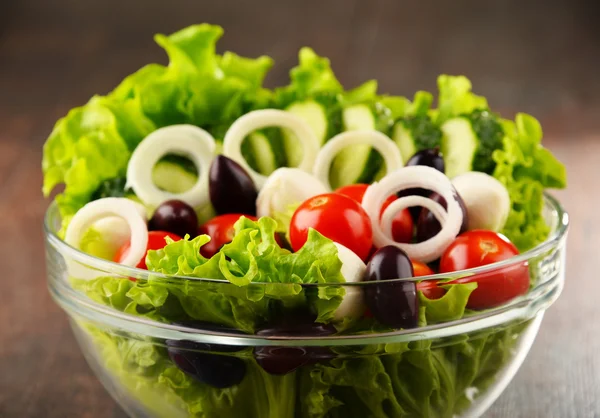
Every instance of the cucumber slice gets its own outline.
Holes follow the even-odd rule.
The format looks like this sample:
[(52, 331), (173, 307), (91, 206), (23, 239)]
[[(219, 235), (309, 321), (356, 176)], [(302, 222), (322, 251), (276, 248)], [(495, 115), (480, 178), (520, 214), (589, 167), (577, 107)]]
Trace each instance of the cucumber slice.
[(407, 129), (402, 121), (400, 121), (395, 124), (392, 138), (396, 143), (401, 153), (404, 164), (417, 152), (417, 148), (415, 144), (414, 139), (410, 131)]
[[(195, 185), (198, 178), (196, 172), (192, 172), (189, 166), (185, 166), (174, 161), (173, 159), (167, 158), (168, 159), (163, 159), (156, 164), (152, 173), (152, 179), (155, 185), (160, 189), (171, 193), (178, 194), (183, 193), (190, 189)], [(196, 171), (194, 166), (194, 171)]]
[(446, 174), (450, 179), (458, 175), (472, 170), (474, 158), (479, 145), (479, 141), (475, 133), (469, 120), (465, 118), (460, 117), (447, 120), (441, 127), (443, 134), (441, 146), (441, 150), (443, 154), (446, 170)]
[(278, 168), (286, 165), (286, 160), (283, 142), (279, 128), (266, 128), (252, 133), (243, 141), (241, 147), (242, 155), (250, 167), (255, 171), (263, 175), (269, 175)]
[(270, 175), (278, 166), (277, 161), (270, 142), (266, 135), (260, 132), (251, 133), (246, 140), (249, 142), (249, 146), (253, 153), (255, 165), (254, 169), (264, 175)]
[[(342, 150), (334, 160), (331, 168), (330, 177), (330, 183), (332, 187), (336, 188), (346, 185), (365, 181), (365, 177), (372, 176), (376, 173), (379, 167), (372, 170), (368, 169), (379, 155), (372, 156), (372, 147), (369, 145), (358, 145)], [(343, 110), (343, 123), (345, 131), (356, 130), (376, 130), (376, 119), (372, 109), (367, 105), (361, 104), (348, 107)]]
[[(294, 114), (304, 120), (311, 128), (317, 137), (320, 146), (326, 141), (328, 130), (328, 121), (326, 109), (319, 103), (313, 100), (307, 100), (305, 101), (292, 103), (285, 110)], [(303, 151), (302, 146), (288, 129), (283, 129), (283, 144), (288, 163), (290, 167), (297, 167), (301, 162), (303, 155)]]

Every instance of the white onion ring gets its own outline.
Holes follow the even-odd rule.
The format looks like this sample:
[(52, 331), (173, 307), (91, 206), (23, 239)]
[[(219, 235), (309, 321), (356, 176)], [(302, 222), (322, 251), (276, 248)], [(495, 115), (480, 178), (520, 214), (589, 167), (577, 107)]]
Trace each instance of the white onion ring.
[[(193, 207), (200, 207), (209, 203), (208, 180), (208, 175), (211, 163), (215, 153), (215, 140), (207, 131), (192, 125), (173, 125), (156, 130), (148, 135), (135, 149), (128, 164), (127, 173), (127, 188), (132, 188), (137, 196), (147, 205), (155, 207), (167, 200), (176, 199), (184, 201)], [(195, 164), (198, 171), (198, 179), (196, 183), (191, 189), (179, 194), (172, 193), (159, 189), (153, 182), (152, 175), (154, 167), (159, 160), (170, 153), (187, 157)]]
[(230, 127), (225, 135), (223, 142), (223, 154), (237, 162), (249, 173), (258, 189), (262, 188), (268, 177), (253, 170), (246, 161), (241, 152), (241, 145), (246, 136), (252, 132), (266, 127), (277, 126), (287, 128), (292, 131), (303, 146), (303, 157), (297, 168), (309, 172), (312, 170), (314, 160), (319, 150), (319, 142), (312, 129), (303, 119), (289, 112), (275, 109), (264, 109), (250, 112), (237, 119)]
[[(393, 245), (405, 251), (410, 258), (427, 263), (439, 258), (443, 252), (459, 233), (463, 218), (462, 211), (454, 196), (455, 192), (450, 180), (442, 173), (433, 168), (425, 166), (409, 166), (396, 171), (386, 176), (379, 182), (369, 186), (363, 198), (362, 205), (372, 222), (374, 244), (378, 247)], [(446, 200), (448, 207), (446, 221), (437, 235), (424, 242), (415, 244), (409, 243), (400, 243), (396, 242), (385, 234), (380, 225), (380, 210), (386, 199), (391, 195), (408, 188), (424, 188), (436, 192)], [(400, 207), (399, 202), (394, 208)]]
[(447, 214), (442, 205), (435, 201), (421, 196), (414, 195), (412, 196), (406, 196), (395, 200), (386, 208), (380, 221), (381, 228), (386, 236), (393, 239), (392, 226), (393, 220), (398, 213), (407, 208), (415, 206), (420, 206), (429, 210), (443, 227), (447, 220)]
[(341, 133), (335, 136), (326, 143), (321, 149), (318, 154), (314, 165), (313, 172), (317, 178), (331, 190), (332, 189), (329, 178), (330, 167), (338, 153), (348, 146), (359, 145), (370, 145), (380, 153), (385, 161), (387, 174), (403, 167), (403, 162), (402, 157), (398, 148), (390, 138), (381, 132), (373, 130), (354, 130)]
[[(119, 217), (127, 223), (130, 231), (130, 249), (122, 260), (121, 264), (134, 267), (145, 256), (148, 242), (148, 231), (144, 212), (140, 210), (141, 205), (126, 198), (103, 198), (87, 204), (74, 215), (67, 228), (65, 236), (65, 242), (76, 249), (80, 249), (81, 240), (88, 229), (99, 220), (111, 217)], [(107, 274), (104, 272), (96, 272), (78, 263), (68, 260), (70, 276), (90, 279)]]

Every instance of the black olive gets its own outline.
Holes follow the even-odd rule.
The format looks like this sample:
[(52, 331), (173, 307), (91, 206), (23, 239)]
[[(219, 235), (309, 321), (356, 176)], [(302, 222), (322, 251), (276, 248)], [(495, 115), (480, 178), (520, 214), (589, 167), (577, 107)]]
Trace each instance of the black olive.
[[(418, 165), (431, 167), (445, 174), (445, 165), (444, 160), (437, 147), (432, 149), (425, 149), (417, 152), (407, 161), (406, 166), (416, 166)], [(425, 197), (431, 192), (422, 188), (412, 188), (401, 191), (397, 194), (398, 198), (407, 196), (416, 195)], [(416, 222), (422, 209), (420, 206), (409, 207), (410, 214)]]
[(409, 278), (414, 276), (412, 264), (405, 252), (394, 246), (386, 246), (379, 249), (372, 257), (367, 266), (364, 279), (373, 283), (365, 287), (366, 303), (374, 317), (383, 324), (395, 328), (415, 328), (418, 323), (418, 302), (416, 284), (412, 281), (395, 281), (389, 284), (385, 281), (401, 278)]
[(258, 193), (254, 183), (252, 179), (244, 169), (236, 162), (222, 155), (218, 155), (213, 161), (210, 168), (209, 177), (209, 189), (211, 202), (217, 214), (237, 213), (256, 216), (256, 201)]
[(170, 232), (183, 237), (188, 233), (192, 238), (197, 235), (198, 225), (198, 219), (195, 210), (185, 202), (178, 200), (171, 200), (163, 203), (156, 209), (148, 225), (149, 230), (154, 230)]
[[(416, 241), (421, 242), (425, 241), (433, 237), (439, 233), (441, 229), (441, 225), (433, 214), (428, 209), (423, 208), (417, 221), (416, 232)], [(455, 200), (459, 203), (463, 216), (462, 222), (459, 234), (467, 231), (468, 219), (467, 210), (463, 200), (456, 191), (454, 195)], [(447, 204), (445, 199), (437, 193), (433, 192), (429, 195), (429, 199), (430, 199), (440, 204), (445, 209), (447, 209)]]
[[(166, 340), (167, 350), (171, 359), (182, 371), (201, 382), (217, 388), (226, 388), (239, 384), (243, 379), (246, 373), (246, 363), (240, 358), (235, 356), (215, 353), (229, 353), (241, 351), (244, 347), (238, 346), (203, 343), (185, 340)], [(186, 321), (173, 324), (212, 331), (225, 331), (243, 335), (242, 331), (225, 328), (218, 325), (199, 321)]]
[(415, 166), (419, 165), (424, 166), (428, 166), (434, 168), (440, 172), (445, 173), (445, 165), (443, 157), (440, 153), (438, 148), (431, 149), (425, 149), (420, 151), (416, 153), (407, 161), (406, 166)]
[[(296, 346), (292, 347), (282, 346), (265, 346), (256, 348), (254, 354), (257, 362), (267, 373), (275, 375), (283, 375), (291, 372), (305, 365), (314, 364), (319, 361), (327, 360), (334, 357), (333, 353), (326, 347), (306, 347)], [(322, 337), (334, 334), (336, 330), (332, 325), (328, 325), (315, 323), (301, 323), (291, 324), (289, 323), (281, 324), (263, 328), (255, 333), (259, 336), (300, 337)]]

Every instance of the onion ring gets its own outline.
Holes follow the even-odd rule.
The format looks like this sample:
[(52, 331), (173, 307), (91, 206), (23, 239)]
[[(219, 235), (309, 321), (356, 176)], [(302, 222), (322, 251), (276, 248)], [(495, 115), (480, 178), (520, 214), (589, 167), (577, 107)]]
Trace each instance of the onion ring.
[(406, 196), (395, 200), (386, 208), (380, 221), (380, 224), (383, 231), (389, 238), (393, 239), (392, 228), (393, 219), (397, 214), (408, 207), (419, 206), (426, 208), (432, 213), (441, 225), (444, 225), (447, 219), (447, 214), (442, 205), (435, 201), (421, 196), (414, 195), (412, 196)]
[(388, 174), (403, 167), (402, 157), (398, 148), (390, 138), (381, 132), (372, 130), (354, 130), (341, 133), (335, 136), (327, 142), (321, 149), (318, 154), (314, 165), (313, 172), (316, 177), (331, 190), (332, 189), (329, 179), (329, 171), (334, 159), (341, 150), (349, 146), (366, 144), (370, 145), (378, 151), (382, 156), (386, 165), (386, 170)]
[[(215, 140), (207, 131), (192, 125), (172, 125), (157, 130), (148, 135), (135, 149), (128, 164), (127, 173), (127, 188), (132, 188), (137, 196), (148, 206), (156, 207), (165, 201), (173, 199), (181, 200), (193, 207), (201, 207), (209, 203), (208, 180), (210, 166), (215, 153)], [(160, 159), (170, 153), (185, 156), (191, 159), (198, 171), (198, 179), (196, 183), (190, 190), (177, 194), (161, 190), (155, 185), (152, 179), (153, 168)]]
[[(130, 233), (130, 249), (120, 263), (134, 268), (146, 253), (148, 240), (148, 232), (146, 220), (141, 209), (141, 205), (126, 198), (104, 198), (88, 203), (75, 214), (68, 225), (65, 236), (65, 242), (76, 249), (80, 249), (81, 240), (88, 229), (96, 222), (111, 217), (117, 217), (124, 220), (128, 225)], [(103, 272), (96, 272), (76, 262), (70, 262), (69, 269), (70, 274), (75, 277), (88, 279), (107, 274)]]
[(272, 126), (278, 126), (290, 129), (303, 146), (303, 157), (297, 168), (309, 172), (312, 170), (314, 160), (319, 150), (319, 141), (308, 124), (301, 118), (289, 112), (275, 109), (264, 109), (250, 112), (237, 119), (230, 127), (225, 135), (223, 142), (223, 154), (240, 164), (249, 174), (260, 191), (268, 177), (257, 172), (251, 168), (243, 156), (241, 150), (241, 146), (246, 136), (256, 130)]
[[(362, 205), (372, 221), (374, 245), (378, 247), (393, 245), (405, 251), (410, 258), (427, 263), (439, 258), (443, 252), (459, 233), (463, 217), (461, 209), (455, 198), (455, 191), (449, 179), (442, 173), (433, 168), (425, 166), (409, 166), (391, 173), (384, 177), (380, 182), (372, 184), (367, 190), (363, 198)], [(446, 220), (438, 234), (425, 242), (415, 244), (409, 243), (398, 243), (385, 234), (380, 224), (380, 211), (386, 199), (391, 195), (410, 188), (423, 188), (439, 193), (446, 201), (448, 206)], [(397, 209), (402, 203), (393, 206)]]

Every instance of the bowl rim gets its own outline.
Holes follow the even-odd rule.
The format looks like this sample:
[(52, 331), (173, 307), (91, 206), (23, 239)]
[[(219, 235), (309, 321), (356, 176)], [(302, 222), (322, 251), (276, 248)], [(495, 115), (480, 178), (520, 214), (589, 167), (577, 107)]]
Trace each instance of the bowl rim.
[[(445, 337), (501, 325), (533, 316), (553, 303), (562, 289), (562, 279), (555, 278), (535, 285), (525, 294), (503, 305), (459, 319), (422, 327), (377, 333), (352, 335), (336, 335), (325, 337), (298, 337), (242, 335), (223, 331), (212, 331), (164, 323), (119, 311), (94, 301), (82, 293), (76, 291), (63, 280), (49, 280), (49, 289), (52, 296), (68, 313), (146, 336), (168, 339), (184, 339), (207, 343), (254, 346), (275, 345), (297, 345), (300, 340), (304, 346), (383, 344)], [(54, 247), (64, 256), (85, 265), (107, 273), (103, 276), (122, 276), (123, 280), (134, 278), (156, 278), (197, 281), (233, 285), (226, 280), (162, 274), (122, 265), (84, 253), (63, 241), (50, 226), (59, 209), (54, 201), (49, 207), (44, 218), (44, 229), (46, 244)], [(385, 284), (407, 281), (419, 281), (461, 278), (527, 262), (532, 259), (556, 248), (565, 240), (569, 225), (569, 216), (557, 199), (545, 192), (544, 205), (552, 210), (556, 224), (547, 239), (535, 247), (509, 259), (483, 266), (457, 272), (390, 280)], [(322, 287), (326, 286), (355, 287), (374, 285), (369, 282), (351, 283), (319, 283), (301, 284), (302, 287)], [(273, 285), (273, 283), (253, 282), (253, 285)]]

